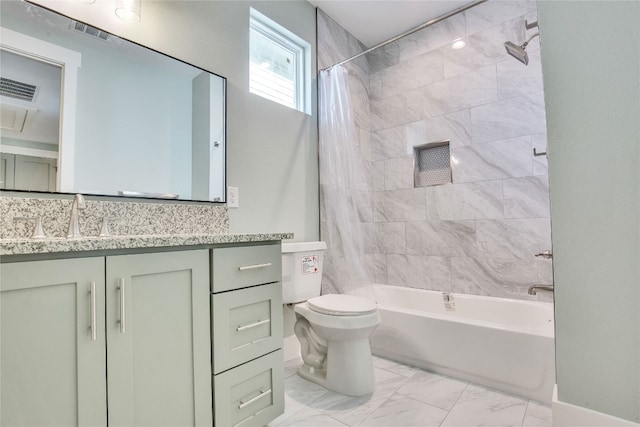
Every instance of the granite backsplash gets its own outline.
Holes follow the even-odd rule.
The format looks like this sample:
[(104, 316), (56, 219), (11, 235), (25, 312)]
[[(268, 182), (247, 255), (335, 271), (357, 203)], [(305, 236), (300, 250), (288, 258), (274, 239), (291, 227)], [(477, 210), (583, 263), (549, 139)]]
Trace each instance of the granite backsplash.
[[(79, 220), (82, 236), (98, 236), (104, 217), (110, 218), (109, 227), (112, 234), (121, 236), (132, 235), (203, 234), (229, 234), (229, 217), (227, 207), (223, 205), (149, 202), (87, 200), (85, 209), (79, 211)], [(15, 220), (16, 217), (41, 218), (46, 237), (64, 237), (67, 233), (73, 199), (43, 198), (31, 198), (4, 196), (0, 197), (0, 239), (29, 238), (35, 225), (34, 221)]]

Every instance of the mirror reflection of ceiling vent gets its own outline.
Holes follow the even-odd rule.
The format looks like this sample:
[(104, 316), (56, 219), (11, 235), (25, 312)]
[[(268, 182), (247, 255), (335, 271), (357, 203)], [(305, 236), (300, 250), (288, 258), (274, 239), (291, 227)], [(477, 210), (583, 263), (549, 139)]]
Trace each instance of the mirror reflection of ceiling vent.
[(110, 34), (96, 28), (75, 20), (71, 20), (69, 27), (72, 30), (83, 33), (85, 34), (105, 41), (109, 39)]
[(17, 81), (3, 77), (0, 77), (0, 95), (31, 102), (35, 96), (36, 86), (30, 84)]
[(0, 104), (0, 129), (22, 133), (25, 129), (27, 118), (31, 115), (37, 112), (37, 110), (33, 108), (15, 106), (4, 104)]

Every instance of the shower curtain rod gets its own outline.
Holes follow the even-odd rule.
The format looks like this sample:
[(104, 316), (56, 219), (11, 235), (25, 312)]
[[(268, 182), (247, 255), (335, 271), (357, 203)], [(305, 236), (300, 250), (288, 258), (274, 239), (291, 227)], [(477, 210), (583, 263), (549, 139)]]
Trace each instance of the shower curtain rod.
[(465, 11), (487, 1), (488, 0), (477, 0), (434, 19), (422, 24), (399, 35), (378, 44), (362, 52), (326, 68), (319, 70), (321, 71), (325, 71), (337, 66), (347, 63), (374, 50), (393, 42), (413, 33), (428, 27), (444, 20), (457, 14)]

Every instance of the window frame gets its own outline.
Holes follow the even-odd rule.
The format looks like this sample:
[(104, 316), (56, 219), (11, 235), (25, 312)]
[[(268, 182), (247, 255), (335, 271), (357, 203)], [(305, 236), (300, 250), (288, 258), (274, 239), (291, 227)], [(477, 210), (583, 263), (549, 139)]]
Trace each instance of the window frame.
[(253, 53), (251, 38), (254, 31), (263, 37), (271, 41), (286, 51), (291, 53), (293, 58), (294, 76), (293, 80), (294, 96), (294, 104), (292, 108), (304, 113), (310, 114), (311, 81), (311, 45), (306, 41), (254, 9), (250, 7), (249, 42), (249, 91), (254, 94), (270, 100), (286, 107), (292, 107), (275, 100), (264, 96), (251, 90), (251, 68), (252, 64), (258, 65), (251, 61), (252, 51)]

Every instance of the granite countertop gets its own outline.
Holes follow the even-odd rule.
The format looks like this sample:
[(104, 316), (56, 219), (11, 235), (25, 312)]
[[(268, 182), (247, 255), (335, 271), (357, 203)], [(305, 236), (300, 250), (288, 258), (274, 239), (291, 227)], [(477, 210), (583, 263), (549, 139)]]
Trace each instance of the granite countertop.
[(234, 243), (243, 243), (292, 239), (294, 233), (253, 233), (251, 234), (185, 234), (163, 235), (135, 235), (100, 237), (58, 238), (34, 239), (30, 238), (10, 239), (0, 239), (0, 256), (13, 255), (22, 255), (106, 250), (188, 246)]

